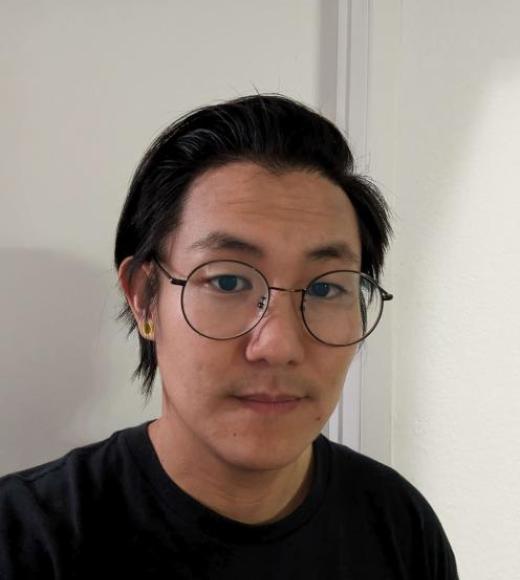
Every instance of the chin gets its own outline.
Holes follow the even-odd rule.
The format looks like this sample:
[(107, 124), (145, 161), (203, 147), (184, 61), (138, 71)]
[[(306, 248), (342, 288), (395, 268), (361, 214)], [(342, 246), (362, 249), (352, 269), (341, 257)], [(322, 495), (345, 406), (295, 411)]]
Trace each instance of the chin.
[(279, 438), (268, 439), (264, 437), (258, 438), (242, 437), (238, 436), (230, 438), (218, 446), (218, 453), (225, 462), (239, 469), (255, 471), (265, 471), (281, 469), (295, 462), (312, 442), (299, 438), (290, 440)]

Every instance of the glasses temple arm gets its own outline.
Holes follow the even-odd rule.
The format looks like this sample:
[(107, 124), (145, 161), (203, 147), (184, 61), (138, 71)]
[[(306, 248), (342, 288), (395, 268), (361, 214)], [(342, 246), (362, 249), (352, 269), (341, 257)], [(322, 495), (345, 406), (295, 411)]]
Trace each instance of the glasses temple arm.
[(185, 286), (187, 281), (185, 280), (178, 279), (172, 276), (162, 265), (158, 260), (157, 258), (153, 257), (153, 261), (156, 263), (159, 268), (168, 278), (171, 284), (179, 285), (181, 286)]
[(383, 301), (389, 301), (393, 299), (393, 295), (384, 290), (385, 289), (380, 288)]

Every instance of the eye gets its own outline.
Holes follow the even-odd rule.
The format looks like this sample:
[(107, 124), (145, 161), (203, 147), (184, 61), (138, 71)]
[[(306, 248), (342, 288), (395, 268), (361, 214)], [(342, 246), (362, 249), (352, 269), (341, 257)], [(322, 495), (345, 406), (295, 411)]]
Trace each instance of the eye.
[(345, 288), (337, 284), (330, 283), (324, 282), (315, 282), (306, 290), (306, 294), (310, 297), (316, 298), (331, 299), (340, 297), (346, 293)]
[(250, 289), (252, 288), (252, 286), (248, 279), (240, 276), (229, 274), (214, 276), (213, 278), (209, 279), (210, 284), (215, 288), (225, 293), (232, 293)]

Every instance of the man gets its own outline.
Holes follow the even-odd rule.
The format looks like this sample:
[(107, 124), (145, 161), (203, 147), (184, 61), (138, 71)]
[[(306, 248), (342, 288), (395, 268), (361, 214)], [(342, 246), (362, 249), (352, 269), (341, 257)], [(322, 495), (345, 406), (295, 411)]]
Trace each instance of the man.
[(183, 578), (448, 579), (457, 579), (455, 559), (440, 522), (423, 496), (394, 470), (319, 435), (337, 402), (349, 367), (361, 343), (374, 329), (390, 296), (378, 284), (390, 230), (386, 204), (373, 186), (353, 173), (351, 152), (338, 130), (323, 117), (284, 97), (256, 95), (197, 110), (174, 123), (153, 143), (136, 172), (117, 229), (115, 263), (126, 300), (121, 316), (139, 333), (141, 361), (135, 373), (143, 377), (144, 394), (148, 397), (158, 368), (162, 386), (162, 414), (157, 420), (114, 433), (109, 439), (72, 451), (59, 460), (0, 479), (0, 576), (4, 578), (84, 578), (88, 577)]

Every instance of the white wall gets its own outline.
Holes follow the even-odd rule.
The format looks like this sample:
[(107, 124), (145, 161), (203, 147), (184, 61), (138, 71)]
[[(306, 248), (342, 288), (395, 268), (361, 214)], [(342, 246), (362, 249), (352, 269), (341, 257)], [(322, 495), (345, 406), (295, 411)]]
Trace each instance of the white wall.
[(334, 53), (334, 35), (325, 34), (333, 17), (317, 0), (209, 1), (146, 2), (119, 0), (108, 2), (4, 0), (1, 4), (0, 24), (1, 84), (3, 118), (0, 139), (2, 210), (0, 219), (2, 331), (0, 358), (2, 377), (0, 413), (0, 468), (3, 473), (58, 457), (72, 447), (103, 438), (118, 429), (159, 415), (160, 388), (146, 409), (137, 383), (130, 383), (130, 376), (137, 363), (137, 341), (134, 335), (127, 343), (123, 324), (113, 321), (120, 304), (112, 262), (115, 228), (133, 170), (148, 144), (166, 125), (193, 107), (261, 90), (286, 93), (313, 106), (334, 107), (334, 72), (321, 65)]
[(373, 9), (371, 116), (372, 172), (385, 183), (393, 204), (396, 233), (392, 256), (393, 400), (392, 450), (394, 466), (420, 488), (438, 512), (457, 555), (461, 578), (476, 580), (509, 580), (520, 577), (520, 364), (520, 84), (520, 4), (512, 0), (484, 1), (374, 0)]

